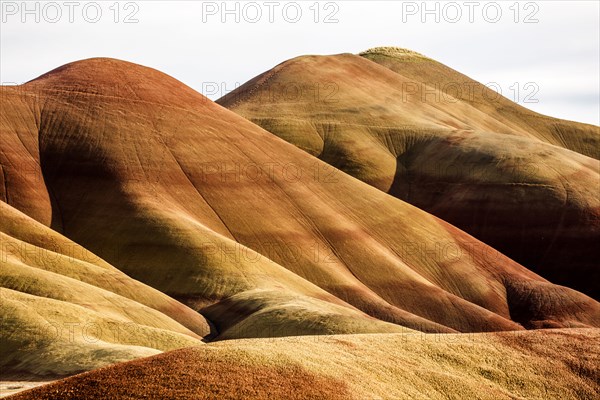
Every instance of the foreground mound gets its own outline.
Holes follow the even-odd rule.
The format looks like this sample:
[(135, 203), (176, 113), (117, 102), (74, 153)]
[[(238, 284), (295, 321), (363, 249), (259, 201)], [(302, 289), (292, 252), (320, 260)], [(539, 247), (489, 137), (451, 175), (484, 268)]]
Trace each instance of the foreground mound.
[(74, 399), (89, 398), (138, 399), (159, 397), (169, 399), (238, 399), (242, 398), (339, 399), (391, 398), (398, 399), (503, 399), (594, 398), (600, 390), (598, 366), (600, 362), (600, 330), (535, 331), (516, 333), (428, 335), (424, 334), (346, 335), (313, 338), (307, 337), (227, 341), (173, 352), (105, 368), (76, 376), (13, 396), (14, 400)]
[(306, 56), (292, 59), (253, 79), (217, 102), (331, 165), (377, 188), (433, 214), (462, 229), (551, 281), (579, 290), (598, 299), (600, 248), (596, 245), (600, 238), (600, 163), (597, 159), (600, 146), (599, 127), (546, 117), (527, 110), (452, 69), (416, 53), (394, 49), (374, 49), (362, 55)]

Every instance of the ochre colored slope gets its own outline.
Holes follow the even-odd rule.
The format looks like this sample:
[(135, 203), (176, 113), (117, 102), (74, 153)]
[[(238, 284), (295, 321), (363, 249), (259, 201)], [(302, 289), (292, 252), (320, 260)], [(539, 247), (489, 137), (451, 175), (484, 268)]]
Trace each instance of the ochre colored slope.
[(443, 335), (344, 335), (313, 338), (307, 337), (226, 341), (182, 350), (121, 364), (76, 376), (9, 397), (15, 400), (37, 399), (41, 400), (93, 398), (136, 399), (155, 397), (174, 399), (268, 399), (275, 398), (298, 399), (369, 399), (373, 398), (400, 399), (551, 399), (595, 398), (600, 389), (598, 371), (600, 360), (599, 329), (581, 330), (533, 331), (521, 333), (510, 333)]
[[(600, 163), (596, 158), (600, 135), (598, 127), (540, 116), (503, 98), (491, 95), (489, 89), (432, 60), (410, 52), (373, 50), (362, 57), (350, 54), (300, 57), (285, 62), (248, 82), (217, 102), (335, 167), (379, 189), (433, 214), (464, 230), (553, 282), (574, 288), (598, 298), (600, 247)], [(465, 86), (471, 90), (457, 90), (456, 86)]]

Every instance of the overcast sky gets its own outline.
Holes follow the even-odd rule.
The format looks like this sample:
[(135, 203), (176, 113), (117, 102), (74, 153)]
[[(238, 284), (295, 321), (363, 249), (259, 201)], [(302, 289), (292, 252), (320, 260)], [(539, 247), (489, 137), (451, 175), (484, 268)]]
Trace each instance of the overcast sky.
[[(600, 10), (598, 1), (458, 1), (454, 2), (420, 1), (284, 1), (228, 2), (174, 1), (91, 2), (85, 1), (27, 2), (25, 8), (22, 1), (2, 1), (0, 36), (0, 80), (3, 84), (22, 83), (65, 63), (91, 57), (111, 57), (131, 61), (158, 69), (202, 92), (211, 87), (209, 97), (216, 99), (236, 86), (290, 58), (306, 54), (356, 53), (375, 46), (398, 46), (412, 49), (435, 59), (483, 83), (500, 89), (504, 95), (531, 109), (552, 116), (600, 125)], [(214, 82), (223, 88), (214, 93)]]

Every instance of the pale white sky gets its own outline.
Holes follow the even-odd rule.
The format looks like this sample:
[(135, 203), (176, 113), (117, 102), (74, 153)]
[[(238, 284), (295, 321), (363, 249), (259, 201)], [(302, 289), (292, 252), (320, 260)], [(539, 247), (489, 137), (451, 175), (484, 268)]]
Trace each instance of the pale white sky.
[[(590, 1), (414, 1), (226, 1), (148, 1), (85, 1), (25, 2), (0, 0), (0, 81), (5, 84), (25, 82), (68, 62), (98, 56), (118, 58), (153, 67), (171, 75), (201, 92), (211, 81), (224, 86), (218, 93), (205, 93), (214, 99), (260, 73), (287, 59), (304, 54), (356, 53), (374, 46), (398, 46), (412, 49), (444, 63), (485, 84), (495, 82), (504, 95), (531, 109), (548, 115), (600, 125), (600, 1)], [(538, 103), (524, 103), (527, 98)]]

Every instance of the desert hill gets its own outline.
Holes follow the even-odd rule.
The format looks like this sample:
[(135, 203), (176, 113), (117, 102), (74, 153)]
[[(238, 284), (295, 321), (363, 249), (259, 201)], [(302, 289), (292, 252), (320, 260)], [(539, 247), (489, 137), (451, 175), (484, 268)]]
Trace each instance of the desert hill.
[(359, 55), (305, 56), (286, 61), (243, 85), (217, 102), (333, 166), (379, 189), (435, 215), (465, 231), (554, 283), (572, 287), (598, 299), (600, 247), (600, 163), (597, 159), (600, 146), (599, 127), (546, 117), (527, 110), (463, 75), (435, 61), (416, 53), (400, 49), (378, 48)]
[[(208, 340), (305, 335), (379, 333), (516, 331), (535, 328), (600, 327), (600, 304), (582, 293), (551, 283), (447, 222), (346, 174), (211, 101), (176, 80), (153, 69), (113, 59), (91, 59), (65, 65), (22, 86), (1, 88), (0, 147), (2, 226), (2, 241), (25, 251), (3, 257), (0, 272), (3, 300), (2, 317), (12, 328), (2, 331), (2, 340), (15, 340), (13, 333), (48, 320), (62, 324), (91, 322), (107, 328), (116, 320), (135, 324), (134, 343), (85, 340), (65, 343), (32, 336), (5, 347), (8, 361), (2, 372), (60, 373), (65, 357), (83, 357), (64, 373), (94, 368), (110, 360), (96, 358), (108, 350), (116, 361), (147, 355)], [(582, 155), (575, 168), (590, 162)], [(42, 251), (41, 260), (27, 256)], [(54, 249), (50, 258), (43, 250)], [(47, 358), (38, 358), (42, 348)]]

